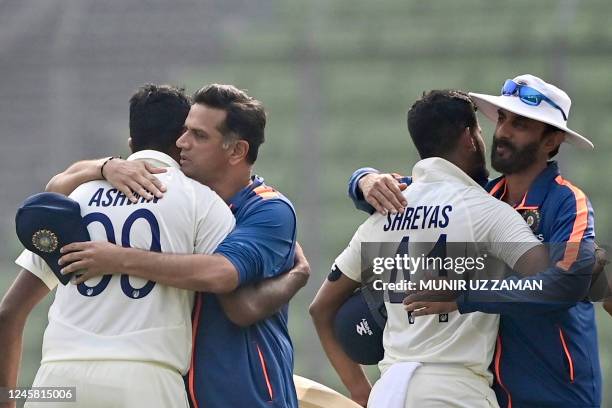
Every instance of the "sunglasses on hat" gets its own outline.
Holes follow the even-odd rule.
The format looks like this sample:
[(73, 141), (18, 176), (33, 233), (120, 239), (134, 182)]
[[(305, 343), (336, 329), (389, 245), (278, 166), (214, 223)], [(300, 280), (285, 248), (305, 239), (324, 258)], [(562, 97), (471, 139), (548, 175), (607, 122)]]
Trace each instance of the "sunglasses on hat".
[(524, 103), (531, 106), (538, 106), (542, 101), (546, 102), (556, 109), (557, 109), (562, 113), (564, 121), (567, 121), (567, 117), (564, 111), (558, 105), (545, 95), (535, 89), (528, 86), (519, 84), (510, 79), (507, 79), (502, 87), (501, 94), (505, 96), (513, 96), (517, 94), (520, 100)]

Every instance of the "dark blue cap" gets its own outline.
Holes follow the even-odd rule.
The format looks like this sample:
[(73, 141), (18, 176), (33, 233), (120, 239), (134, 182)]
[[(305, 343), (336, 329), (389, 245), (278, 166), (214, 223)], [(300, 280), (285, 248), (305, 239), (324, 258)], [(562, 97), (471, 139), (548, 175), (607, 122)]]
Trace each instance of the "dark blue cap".
[(49, 266), (62, 284), (66, 285), (70, 280), (70, 275), (61, 275), (58, 261), (61, 256), (59, 251), (61, 247), (74, 242), (90, 241), (90, 237), (82, 219), (79, 203), (61, 194), (45, 192), (33, 195), (26, 199), (19, 208), (15, 219), (17, 236), (25, 248), (40, 256)]
[(347, 355), (354, 361), (363, 365), (371, 365), (376, 364), (384, 357), (384, 350), (382, 341), (384, 328), (386, 321), (386, 309), (382, 298), (375, 298), (370, 290), (366, 288), (360, 288), (340, 307), (335, 317), (334, 326), (335, 335)]

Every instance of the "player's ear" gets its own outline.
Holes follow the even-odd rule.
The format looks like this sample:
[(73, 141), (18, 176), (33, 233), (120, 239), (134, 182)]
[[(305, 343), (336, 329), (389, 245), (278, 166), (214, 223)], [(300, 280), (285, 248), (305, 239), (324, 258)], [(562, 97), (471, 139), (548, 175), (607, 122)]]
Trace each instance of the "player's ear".
[(477, 148), (477, 143), (470, 127), (466, 127), (463, 131), (460, 137), (460, 143), (466, 150), (473, 151), (477, 151), (478, 147)]
[(561, 131), (554, 131), (547, 134), (544, 139), (543, 142), (547, 152), (549, 153), (558, 148), (565, 139), (565, 133)]
[(238, 139), (233, 144), (232, 150), (230, 153), (230, 164), (236, 164), (246, 159), (249, 149), (249, 145), (246, 140)]

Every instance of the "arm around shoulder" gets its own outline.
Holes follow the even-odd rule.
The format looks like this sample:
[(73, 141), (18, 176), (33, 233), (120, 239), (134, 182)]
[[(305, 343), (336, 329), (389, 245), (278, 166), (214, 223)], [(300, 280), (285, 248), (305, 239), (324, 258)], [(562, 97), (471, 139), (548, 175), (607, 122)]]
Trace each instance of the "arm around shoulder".
[(296, 218), (294, 210), (289, 203), (279, 199), (272, 199), (263, 202), (238, 221), (236, 227), (214, 252), (227, 258), (235, 267), (239, 277), (239, 285), (244, 285), (280, 275), (292, 265), (294, 260), (294, 245), (296, 233)]
[(64, 171), (52, 177), (46, 186), (45, 191), (50, 192), (54, 192), (66, 195), (71, 194), (79, 185), (93, 180), (102, 179), (101, 170), (107, 158), (101, 159), (80, 161), (73, 164)]
[(295, 263), (291, 270), (276, 277), (263, 280), (254, 284), (242, 287), (229, 294), (220, 296), (220, 302), (228, 318), (235, 324), (242, 327), (247, 327), (272, 315), (277, 312), (294, 297), (297, 292), (307, 283), (310, 273), (310, 267), (300, 245), (296, 243)]

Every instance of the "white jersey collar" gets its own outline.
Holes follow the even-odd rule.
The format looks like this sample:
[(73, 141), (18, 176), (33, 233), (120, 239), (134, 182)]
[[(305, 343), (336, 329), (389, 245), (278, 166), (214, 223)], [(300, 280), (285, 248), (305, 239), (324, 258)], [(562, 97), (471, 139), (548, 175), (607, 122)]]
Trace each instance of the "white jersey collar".
[(141, 150), (130, 155), (126, 160), (144, 160), (150, 163), (159, 167), (171, 167), (175, 168), (180, 169), (180, 165), (172, 158), (168, 155), (164, 153), (158, 151), (152, 150)]
[(481, 186), (461, 169), (449, 161), (439, 157), (433, 157), (421, 160), (415, 164), (412, 171), (412, 175), (415, 182), (450, 182), (457, 182), (467, 186)]

